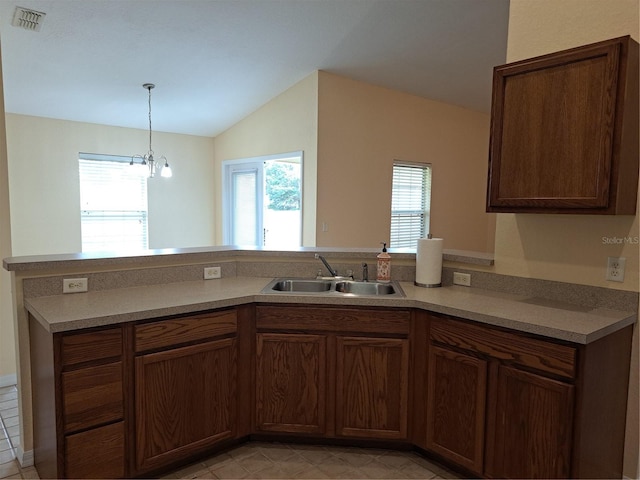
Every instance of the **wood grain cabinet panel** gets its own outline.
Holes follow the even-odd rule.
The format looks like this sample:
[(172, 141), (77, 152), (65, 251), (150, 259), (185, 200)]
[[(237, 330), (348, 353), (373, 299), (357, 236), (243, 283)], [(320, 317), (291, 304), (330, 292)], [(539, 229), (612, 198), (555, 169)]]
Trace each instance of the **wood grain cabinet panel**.
[(322, 335), (257, 333), (256, 353), (256, 430), (261, 431), (319, 434), (325, 433), (325, 408), (327, 375), (326, 370), (326, 337)]
[[(624, 418), (612, 420), (611, 410), (624, 411), (624, 388), (619, 388), (628, 374), (630, 328), (612, 334), (581, 349), (571, 346), (433, 314), (429, 336), (426, 429), (426, 448), (479, 476), (493, 478), (570, 478), (580, 471), (580, 477), (594, 475), (615, 478), (621, 465), (622, 445), (612, 448), (619, 456), (613, 459), (607, 447), (623, 434)], [(605, 449), (601, 444), (588, 459), (584, 456), (581, 437), (588, 431), (590, 440), (594, 431), (617, 432)], [(604, 396), (595, 388), (579, 389), (573, 384), (584, 384), (584, 378), (596, 378), (591, 370), (602, 365), (609, 371), (596, 382), (603, 386), (611, 383), (612, 387)], [(587, 407), (594, 407), (602, 411), (586, 415)], [(610, 410), (613, 401), (618, 407)], [(574, 428), (574, 421), (582, 425)]]
[(164, 348), (180, 344), (205, 340), (224, 335), (229, 335), (237, 333), (237, 313), (234, 309), (224, 311), (175, 318), (137, 325), (135, 329), (135, 347), (136, 353), (154, 349)]
[(263, 305), (256, 308), (256, 430), (262, 432), (284, 432), (320, 436), (328, 438), (344, 437), (385, 440), (406, 440), (408, 436), (409, 359), (410, 355), (410, 311), (400, 309), (386, 309)]
[(494, 69), (487, 207), (492, 212), (635, 214), (638, 177), (638, 44), (628, 36), (500, 66)]
[(568, 384), (505, 366), (500, 366), (498, 376), (498, 390), (496, 408), (496, 425), (495, 444), (488, 447), (488, 456), (493, 460), (489, 462), (488, 473), (495, 478), (570, 478), (574, 391), (574, 387)]
[(121, 325), (73, 332), (50, 333), (36, 319), (29, 315), (29, 327), (31, 350), (34, 462), (41, 478), (120, 478), (128, 476), (126, 453), (125, 403), (124, 398), (125, 384), (124, 335)]
[(323, 332), (337, 334), (345, 334), (353, 332), (368, 334), (408, 335), (410, 328), (409, 311), (400, 309), (379, 309), (357, 308), (333, 308), (329, 307), (315, 308), (307, 306), (260, 306), (256, 306), (256, 326), (258, 330), (306, 331)]
[(62, 388), (64, 428), (65, 432), (75, 431), (122, 419), (124, 415), (122, 361), (108, 364), (90, 367), (62, 373)]
[(76, 333), (66, 334), (61, 337), (61, 365), (66, 367), (83, 363), (108, 359), (122, 356), (123, 346), (122, 347), (123, 338), (121, 328), (112, 328), (81, 333)]
[(138, 471), (151, 470), (203, 451), (221, 440), (233, 438), (236, 424), (236, 338), (227, 338), (209, 342), (138, 356), (135, 360), (136, 397), (135, 402), (136, 428), (136, 461)]
[(433, 315), (431, 324), (430, 335), (433, 342), (469, 351), (477, 352), (491, 358), (528, 368), (544, 373), (572, 379), (576, 374), (576, 365), (577, 349), (573, 346), (557, 344), (535, 338), (526, 337), (515, 333), (499, 330), (463, 321), (453, 321)]
[(428, 400), (427, 419), (427, 448), (477, 474), (482, 476), (484, 467), (485, 429), (487, 388), (487, 361), (466, 354), (435, 346), (431, 346), (429, 356)]
[(125, 436), (124, 421), (68, 436), (65, 439), (65, 459), (64, 459), (66, 478), (125, 478)]
[(338, 336), (336, 344), (336, 433), (343, 436), (402, 440), (407, 438), (408, 380), (409, 372), (409, 341), (405, 339), (394, 339)]

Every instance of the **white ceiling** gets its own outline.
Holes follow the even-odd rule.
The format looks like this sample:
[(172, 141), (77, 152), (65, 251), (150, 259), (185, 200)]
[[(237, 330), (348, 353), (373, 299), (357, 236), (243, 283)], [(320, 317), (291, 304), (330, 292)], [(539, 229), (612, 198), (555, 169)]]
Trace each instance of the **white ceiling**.
[[(157, 84), (152, 93), (153, 130), (208, 136), (217, 135), (317, 69), (481, 111), (489, 112), (493, 66), (505, 63), (509, 0), (0, 0), (0, 30), (6, 112), (144, 129), (148, 128), (147, 93), (141, 86), (145, 81)], [(46, 13), (40, 33), (11, 26), (15, 5)]]

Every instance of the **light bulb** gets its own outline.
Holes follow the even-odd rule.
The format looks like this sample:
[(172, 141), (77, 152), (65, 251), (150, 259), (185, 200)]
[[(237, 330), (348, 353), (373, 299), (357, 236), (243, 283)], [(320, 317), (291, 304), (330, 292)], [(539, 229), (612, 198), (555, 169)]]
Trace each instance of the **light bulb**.
[(172, 172), (171, 168), (168, 163), (166, 161), (161, 171), (161, 176), (164, 178), (168, 178), (172, 177)]

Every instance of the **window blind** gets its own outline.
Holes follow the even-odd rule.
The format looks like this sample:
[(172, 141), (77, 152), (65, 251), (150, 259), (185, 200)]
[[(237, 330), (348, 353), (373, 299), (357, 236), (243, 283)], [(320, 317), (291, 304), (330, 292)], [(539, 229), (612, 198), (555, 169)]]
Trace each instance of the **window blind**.
[(417, 248), (417, 240), (426, 236), (429, 226), (431, 187), (431, 166), (427, 164), (416, 164), (395, 162), (393, 168), (390, 246), (396, 248)]
[(130, 166), (128, 157), (96, 156), (81, 154), (79, 159), (81, 218), (82, 252), (148, 249), (147, 179)]

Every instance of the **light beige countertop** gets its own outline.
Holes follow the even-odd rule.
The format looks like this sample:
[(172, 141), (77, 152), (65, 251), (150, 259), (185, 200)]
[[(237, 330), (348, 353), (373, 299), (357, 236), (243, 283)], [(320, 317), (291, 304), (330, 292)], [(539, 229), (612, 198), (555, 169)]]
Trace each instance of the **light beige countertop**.
[(399, 283), (407, 296), (396, 298), (290, 293), (262, 294), (261, 290), (273, 279), (257, 277), (231, 277), (218, 280), (193, 281), (61, 295), (45, 296), (25, 299), (25, 307), (47, 330), (53, 333), (179, 314), (184, 314), (250, 303), (283, 303), (417, 308), (580, 344), (589, 343), (634, 323), (636, 319), (636, 313), (601, 308), (589, 309), (574, 305), (468, 287), (452, 286), (437, 288), (420, 288), (408, 282)]

